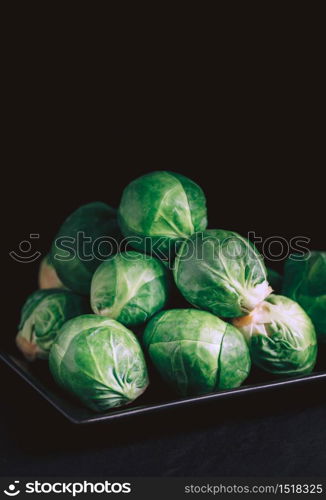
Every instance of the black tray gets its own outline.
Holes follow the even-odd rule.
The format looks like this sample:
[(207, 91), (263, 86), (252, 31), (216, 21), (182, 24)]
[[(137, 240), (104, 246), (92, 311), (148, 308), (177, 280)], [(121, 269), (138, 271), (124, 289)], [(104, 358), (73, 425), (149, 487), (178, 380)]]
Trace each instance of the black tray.
[(146, 413), (155, 412), (204, 403), (211, 401), (242, 396), (256, 392), (273, 390), (283, 387), (312, 383), (322, 380), (326, 381), (326, 346), (321, 346), (319, 350), (318, 361), (314, 372), (309, 375), (284, 379), (279, 379), (259, 371), (254, 368), (243, 386), (235, 389), (221, 391), (196, 397), (177, 398), (161, 381), (155, 373), (150, 374), (151, 385), (143, 395), (130, 405), (125, 407), (111, 410), (103, 414), (96, 413), (82, 406), (80, 402), (64, 392), (54, 383), (48, 369), (46, 362), (40, 361), (30, 364), (24, 361), (18, 353), (0, 352), (0, 358), (53, 406), (74, 424), (86, 424), (107, 421), (124, 418)]

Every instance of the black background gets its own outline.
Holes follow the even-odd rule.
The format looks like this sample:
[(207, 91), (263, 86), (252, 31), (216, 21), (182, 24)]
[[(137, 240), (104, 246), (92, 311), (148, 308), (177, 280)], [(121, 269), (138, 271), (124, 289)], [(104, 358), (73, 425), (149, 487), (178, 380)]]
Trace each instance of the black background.
[[(247, 44), (232, 42), (230, 37), (214, 51), (208, 51), (204, 40), (200, 50), (192, 37), (174, 47), (158, 44), (156, 52), (152, 53), (150, 40), (124, 45), (121, 40), (109, 49), (98, 52), (100, 41), (96, 37), (91, 50), (83, 36), (58, 49), (58, 33), (43, 55), (41, 40), (29, 35), (30, 44), (18, 43), (8, 74), (10, 93), (5, 140), (9, 155), (4, 170), (3, 196), (6, 200), (3, 210), (4, 247), (3, 274), (6, 309), (1, 341), (3, 345), (12, 344), (20, 308), (27, 294), (35, 289), (38, 264), (17, 264), (7, 254), (32, 233), (41, 234), (34, 248), (45, 254), (60, 223), (73, 210), (83, 203), (100, 199), (117, 207), (124, 186), (132, 179), (151, 170), (167, 169), (185, 174), (200, 184), (207, 194), (209, 226), (234, 230), (243, 234), (253, 231), (264, 238), (277, 235), (288, 239), (300, 235), (311, 239), (310, 248), (325, 248), (325, 220), (324, 139), (319, 121), (324, 114), (321, 97), (320, 64), (314, 50), (307, 51), (303, 38), (289, 38), (283, 46), (277, 47), (266, 37), (263, 51), (259, 52), (260, 42), (246, 38)], [(326, 467), (325, 384), (299, 390), (284, 390), (268, 396), (261, 395), (185, 411), (111, 425), (77, 428), (66, 422), (4, 366), (0, 366), (1, 393), (0, 404), (0, 462), (2, 475), (183, 475), (188, 476), (323, 475)]]

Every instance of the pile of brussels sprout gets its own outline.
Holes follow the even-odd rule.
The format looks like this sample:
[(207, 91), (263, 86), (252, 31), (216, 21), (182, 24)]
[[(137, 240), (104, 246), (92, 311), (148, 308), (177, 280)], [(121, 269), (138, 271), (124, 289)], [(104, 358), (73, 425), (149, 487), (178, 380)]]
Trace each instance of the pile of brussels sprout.
[[(288, 376), (307, 374), (313, 370), (317, 354), (317, 334), (320, 342), (326, 342), (326, 252), (312, 252), (304, 257), (292, 256), (286, 261), (284, 277), (265, 267), (262, 257), (250, 241), (235, 232), (222, 229), (207, 229), (206, 199), (202, 189), (194, 182), (179, 174), (159, 170), (140, 177), (125, 187), (118, 211), (101, 202), (90, 203), (79, 208), (65, 220), (54, 239), (49, 255), (42, 261), (39, 273), (39, 289), (28, 298), (22, 310), (16, 344), (29, 362), (38, 358), (49, 359), (49, 368), (56, 382), (94, 411), (105, 411), (110, 408), (128, 404), (144, 393), (149, 383), (148, 364), (181, 396), (199, 395), (240, 386), (250, 373), (251, 364), (276, 376)], [(186, 308), (175, 308), (177, 295), (186, 301)]]

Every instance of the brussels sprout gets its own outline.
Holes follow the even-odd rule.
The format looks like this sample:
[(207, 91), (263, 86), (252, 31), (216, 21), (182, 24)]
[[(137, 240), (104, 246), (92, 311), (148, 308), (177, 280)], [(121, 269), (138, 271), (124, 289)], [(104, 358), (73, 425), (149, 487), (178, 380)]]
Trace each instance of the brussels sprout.
[(317, 350), (317, 345), (315, 329), (309, 317), (297, 303), (286, 297), (271, 294), (263, 303), (259, 305), (250, 315), (232, 320), (233, 324), (241, 331), (248, 342), (253, 363), (264, 370), (277, 375), (286, 375), (290, 376), (306, 374), (312, 371), (316, 362)]
[(70, 320), (64, 325), (51, 350), (49, 362), (51, 372), (54, 378), (62, 387), (76, 396), (88, 407), (97, 411), (105, 411), (111, 408), (130, 403), (142, 394), (148, 386), (148, 374), (142, 350), (134, 334), (115, 320), (95, 315), (84, 315)]
[(280, 273), (272, 269), (267, 267), (267, 279), (271, 287), (274, 292), (279, 293), (282, 291), (282, 283), (283, 279)]
[(133, 251), (128, 251), (113, 257), (102, 263), (97, 269), (93, 277), (91, 287), (91, 304), (93, 311), (97, 314), (115, 319), (127, 326), (141, 324), (147, 321), (151, 316), (164, 307), (168, 293), (168, 279), (167, 270), (163, 264), (155, 258)]
[(53, 243), (51, 251), (51, 260), (59, 277), (66, 287), (80, 294), (88, 295), (93, 274), (101, 262), (100, 254), (108, 256), (112, 250), (112, 242), (107, 239), (110, 238), (115, 240), (119, 238), (119, 233), (116, 215), (116, 210), (105, 204), (100, 202), (94, 202), (82, 206), (70, 215), (62, 225)]
[(65, 288), (63, 284), (59, 278), (51, 261), (50, 255), (46, 255), (42, 260), (40, 264), (38, 279), (39, 289)]
[(159, 313), (150, 321), (145, 330), (143, 341), (151, 359), (162, 377), (182, 395), (199, 395), (219, 390), (237, 387), (246, 379), (251, 367), (249, 350), (243, 337), (237, 329), (208, 312), (192, 309), (174, 309)]
[(206, 208), (206, 200), (203, 192), (197, 184), (182, 175), (171, 172), (161, 171), (156, 171), (138, 178), (129, 184), (124, 190), (118, 213), (119, 221), (122, 232), (126, 237), (130, 237), (130, 244), (138, 250), (149, 250), (144, 238), (149, 238), (152, 245), (162, 256), (175, 252), (175, 248), (178, 243), (195, 232), (203, 230), (207, 227)]
[(326, 252), (314, 251), (299, 259), (293, 256), (288, 259), (285, 264), (285, 272), (283, 288), (283, 293), (299, 303), (311, 318), (317, 331), (318, 339), (322, 342), (326, 342)]
[(37, 358), (47, 359), (50, 349), (56, 337), (61, 326), (69, 319), (84, 313), (89, 310), (87, 302), (83, 297), (67, 290), (51, 289), (45, 290), (38, 290), (29, 296), (22, 309), (19, 327), (19, 331), (16, 337), (16, 343), (18, 347), (29, 361), (33, 361)]
[(271, 289), (268, 284), (265, 267), (261, 257), (253, 245), (246, 239), (234, 232), (223, 230), (208, 230), (192, 235), (188, 240), (184, 241), (176, 257), (174, 268), (175, 281), (179, 289), (188, 302), (197, 307), (206, 310), (223, 317), (234, 317), (244, 315), (251, 311), (271, 293)]

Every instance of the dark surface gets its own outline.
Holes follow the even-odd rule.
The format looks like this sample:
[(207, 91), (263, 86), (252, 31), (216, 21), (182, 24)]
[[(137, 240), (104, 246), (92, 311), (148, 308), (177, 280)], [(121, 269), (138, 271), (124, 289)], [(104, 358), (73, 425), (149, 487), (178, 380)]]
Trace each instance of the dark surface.
[[(83, 33), (60, 52), (57, 29), (53, 36), (54, 47), (46, 46), (45, 35), (36, 37), (32, 48), (28, 43), (33, 27), (26, 23), (31, 33), (22, 40), (12, 32), (11, 69), (6, 73), (12, 93), (4, 140), (9, 159), (4, 168), (2, 232), (6, 248), (2, 271), (5, 310), (2, 316), (1, 349), (11, 346), (21, 304), (35, 287), (38, 264), (20, 264), (9, 258), (8, 253), (32, 233), (41, 233), (33, 247), (45, 254), (61, 221), (80, 204), (99, 199), (117, 207), (124, 185), (138, 175), (154, 169), (169, 169), (188, 175), (204, 187), (208, 200), (210, 226), (235, 230), (244, 235), (253, 230), (264, 238), (277, 235), (288, 240), (299, 234), (310, 238), (310, 248), (325, 249), (325, 183), (319, 171), (325, 163), (323, 128), (321, 124), (324, 86), (319, 74), (323, 69), (317, 54), (318, 40), (310, 48), (300, 22), (292, 23), (292, 16), (285, 23), (288, 40), (276, 48), (280, 30), (266, 31), (265, 20), (261, 19), (262, 31), (247, 47), (251, 26), (245, 36), (236, 37), (231, 27), (222, 45), (208, 40), (202, 48), (196, 35), (195, 47), (184, 48), (194, 39), (194, 29), (182, 45), (151, 54), (152, 40), (148, 38), (140, 49), (134, 39), (118, 52), (121, 36), (108, 56), (107, 42), (100, 40), (95, 48), (89, 39), (82, 45), (87, 30), (81, 25)], [(77, 427), (67, 422), (10, 370), (0, 362), (0, 470), (2, 475), (192, 475), (233, 476), (324, 475), (326, 468), (326, 386), (322, 383), (305, 390), (299, 388), (201, 407), (108, 426)], [(298, 25), (299, 33), (292, 36), (288, 26)], [(275, 262), (274, 267), (281, 271), (283, 262)], [(168, 35), (161, 33), (165, 46)], [(177, 63), (171, 61), (176, 53)]]
[(0, 378), (8, 382), (3, 385), (0, 403), (0, 443), (1, 447), (0, 462), (2, 475), (92, 475), (96, 476), (107, 475), (146, 476), (150, 475), (239, 476), (321, 476), (325, 475), (326, 459), (325, 449), (326, 429), (325, 383), (316, 385), (308, 391), (296, 390), (287, 391), (281, 390), (274, 394), (257, 394), (252, 397), (182, 411), (136, 419), (128, 422), (81, 427), (69, 424), (19, 378), (12, 375), (5, 366), (0, 364)]
[(9, 366), (13, 371), (17, 375), (32, 387), (58, 411), (73, 424), (83, 424), (110, 423), (115, 420), (129, 419), (131, 425), (135, 417), (151, 414), (176, 411), (180, 408), (187, 408), (190, 413), (194, 407), (208, 403), (219, 402), (220, 406), (227, 399), (245, 398), (254, 393), (275, 391), (279, 389), (296, 385), (301, 387), (301, 391), (306, 392), (310, 390), (315, 390), (315, 384), (322, 382), (326, 383), (326, 347), (320, 345), (316, 367), (313, 372), (308, 375), (288, 378), (276, 377), (252, 366), (250, 375), (240, 387), (199, 396), (187, 397), (182, 398), (173, 392), (161, 379), (149, 362), (150, 374), (149, 372), (150, 384), (143, 395), (127, 406), (113, 409), (103, 413), (94, 412), (86, 407), (77, 399), (66, 393), (56, 385), (48, 369), (48, 364), (42, 360), (32, 363), (27, 363), (18, 352), (8, 353), (0, 352), (0, 360)]

